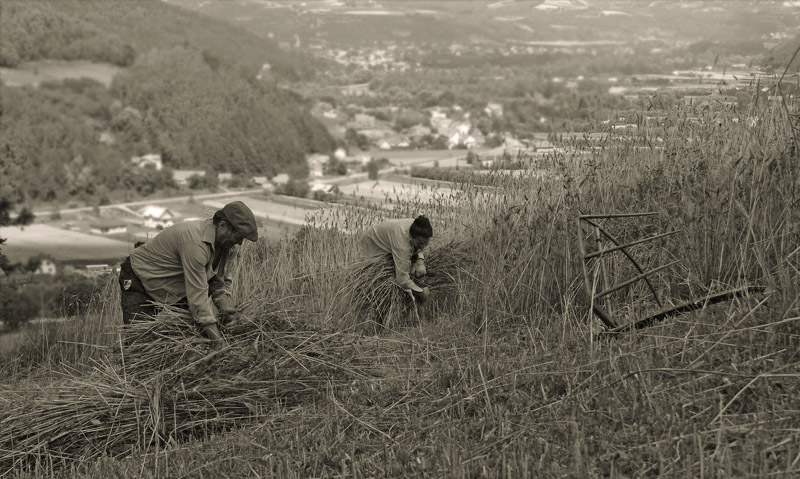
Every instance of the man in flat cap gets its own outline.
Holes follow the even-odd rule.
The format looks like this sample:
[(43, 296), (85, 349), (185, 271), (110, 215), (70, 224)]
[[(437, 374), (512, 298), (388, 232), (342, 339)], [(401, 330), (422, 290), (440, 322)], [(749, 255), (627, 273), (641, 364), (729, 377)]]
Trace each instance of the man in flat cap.
[(121, 266), (119, 281), (121, 289), (121, 301), (124, 324), (139, 320), (146, 320), (158, 313), (158, 307), (153, 301), (165, 304), (186, 306), (204, 335), (218, 345), (224, 343), (218, 328), (214, 308), (215, 304), (220, 317), (227, 317), (236, 314), (231, 295), (232, 270), (238, 255), (238, 247), (245, 238), (255, 242), (258, 237), (256, 221), (252, 211), (242, 201), (233, 201), (214, 213), (212, 219), (182, 222), (166, 228), (154, 238), (134, 250)]

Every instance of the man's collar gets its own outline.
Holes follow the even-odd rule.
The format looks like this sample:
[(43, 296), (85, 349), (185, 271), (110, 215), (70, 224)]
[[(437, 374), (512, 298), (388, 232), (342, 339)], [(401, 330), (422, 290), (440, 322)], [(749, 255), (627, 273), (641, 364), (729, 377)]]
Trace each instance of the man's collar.
[(215, 248), (216, 234), (216, 227), (214, 224), (212, 219), (208, 219), (203, 222), (202, 233), (202, 240), (210, 244), (213, 250)]

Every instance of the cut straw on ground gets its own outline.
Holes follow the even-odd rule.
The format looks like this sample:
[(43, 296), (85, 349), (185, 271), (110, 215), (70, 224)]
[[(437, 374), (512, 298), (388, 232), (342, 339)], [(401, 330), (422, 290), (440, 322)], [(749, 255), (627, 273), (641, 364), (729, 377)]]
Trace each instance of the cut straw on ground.
[(88, 461), (104, 455), (117, 455), (249, 423), (277, 410), (312, 403), (325, 397), (326, 392), (360, 379), (376, 377), (378, 372), (361, 359), (358, 339), (339, 333), (334, 334), (288, 328), (291, 320), (270, 314), (253, 315), (254, 307), (242, 322), (225, 328), (228, 346), (213, 350), (184, 311), (165, 309), (155, 321), (137, 322), (120, 329), (121, 350), (111, 360), (97, 364), (92, 373), (66, 373), (63, 379), (46, 387), (7, 389), (0, 396), (0, 475), (57, 458), (66, 466), (77, 461)]

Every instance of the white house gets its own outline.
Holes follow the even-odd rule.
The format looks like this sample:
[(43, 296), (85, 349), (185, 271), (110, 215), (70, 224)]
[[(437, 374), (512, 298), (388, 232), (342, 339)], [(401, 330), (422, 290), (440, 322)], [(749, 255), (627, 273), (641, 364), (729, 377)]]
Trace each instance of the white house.
[(504, 111), (503, 110), (503, 105), (499, 103), (489, 102), (485, 108), (484, 111), (488, 116), (493, 117), (499, 117), (503, 116)]
[(284, 184), (288, 183), (290, 179), (289, 175), (285, 173), (280, 173), (282, 174), (275, 175), (271, 180), (273, 184), (278, 185)]
[(329, 159), (329, 155), (317, 154), (312, 154), (307, 157), (307, 161), (309, 168), (311, 177), (319, 177), (323, 176), (324, 166), (328, 163)]
[(253, 182), (259, 185), (264, 189), (274, 189), (273, 185), (266, 176), (253, 176), (252, 179)]
[(321, 191), (326, 193), (330, 193), (334, 188), (335, 186), (330, 184), (324, 183), (317, 181), (316, 181), (311, 184), (311, 186), (310, 190), (313, 192), (317, 191)]
[(448, 149), (452, 149), (458, 145), (462, 142), (462, 136), (460, 132), (456, 131), (448, 137)]
[(430, 119), (432, 122), (436, 120), (446, 119), (447, 118), (447, 114), (439, 110), (435, 109), (430, 111)]
[(174, 225), (175, 216), (171, 211), (163, 207), (152, 205), (148, 205), (139, 212), (143, 218), (143, 225), (149, 228), (162, 229)]
[(52, 259), (48, 258), (41, 258), (38, 266), (34, 273), (35, 274), (43, 274), (53, 276), (55, 276), (57, 272), (57, 265)]
[(138, 167), (143, 168), (148, 166), (152, 166), (157, 170), (161, 170), (163, 167), (163, 163), (160, 154), (148, 154), (142, 156), (136, 157), (132, 157), (131, 162)]

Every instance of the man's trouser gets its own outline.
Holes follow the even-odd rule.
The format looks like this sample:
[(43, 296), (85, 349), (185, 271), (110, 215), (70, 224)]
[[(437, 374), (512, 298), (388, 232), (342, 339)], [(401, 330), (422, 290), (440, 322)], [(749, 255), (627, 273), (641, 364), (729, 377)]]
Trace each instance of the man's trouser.
[[(154, 299), (147, 293), (140, 280), (132, 269), (130, 257), (127, 257), (121, 265), (120, 270), (119, 282), (121, 290), (121, 302), (123, 321), (124, 324), (129, 324), (133, 321), (141, 321), (152, 320), (162, 308), (156, 305)], [(189, 311), (188, 299), (184, 297), (180, 300), (171, 306)], [(217, 314), (216, 305), (213, 305), (214, 311)], [(209, 295), (211, 295), (211, 281), (210, 284)]]
[(151, 321), (156, 314), (162, 309), (153, 303), (157, 302), (147, 292), (131, 266), (131, 258), (129, 255), (122, 263), (119, 270), (119, 280), (120, 298), (122, 305), (122, 323), (129, 324), (134, 321)]
[(122, 264), (120, 269), (119, 282), (121, 290), (121, 301), (123, 324), (129, 324), (134, 321), (150, 320), (158, 313), (159, 309), (154, 303), (154, 299), (147, 293), (140, 280), (133, 271), (131, 264), (130, 257), (127, 257)]

